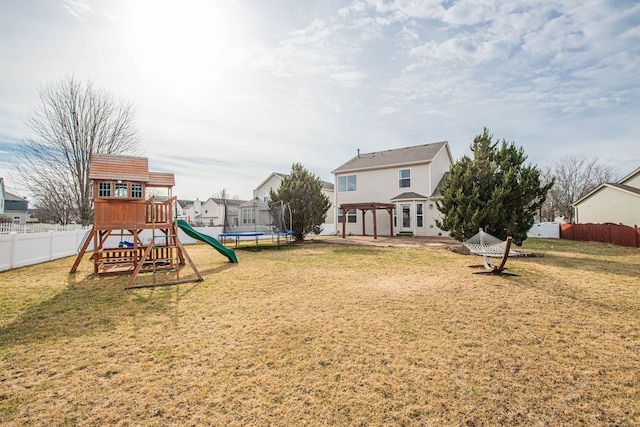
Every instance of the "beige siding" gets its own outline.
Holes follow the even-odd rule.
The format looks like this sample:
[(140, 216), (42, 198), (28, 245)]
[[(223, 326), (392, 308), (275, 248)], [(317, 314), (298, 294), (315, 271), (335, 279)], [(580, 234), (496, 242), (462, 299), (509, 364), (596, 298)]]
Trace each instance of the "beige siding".
[(197, 222), (199, 222), (203, 225), (210, 226), (222, 226), (224, 221), (224, 205), (218, 203), (212, 199), (208, 199), (202, 206), (200, 210), (200, 215)]
[(277, 191), (282, 181), (282, 177), (273, 174), (270, 178), (254, 191), (254, 197), (256, 197), (260, 200), (265, 202), (268, 201), (269, 192), (270, 190)]
[(619, 223), (630, 226), (640, 225), (640, 196), (608, 187), (604, 187), (598, 191), (575, 207), (577, 223)]
[(640, 188), (640, 173), (639, 173), (634, 176), (630, 178), (623, 182), (621, 182), (625, 185), (631, 186), (636, 188)]
[(334, 224), (335, 222), (335, 210), (333, 205), (334, 199), (334, 190), (326, 189), (322, 188), (322, 193), (329, 198), (329, 200), (331, 203), (327, 212), (325, 219), (325, 224)]

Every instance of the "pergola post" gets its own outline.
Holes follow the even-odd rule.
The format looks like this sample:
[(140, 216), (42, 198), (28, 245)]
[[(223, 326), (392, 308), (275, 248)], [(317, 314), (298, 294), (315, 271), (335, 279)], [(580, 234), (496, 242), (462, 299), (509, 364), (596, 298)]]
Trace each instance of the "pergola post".
[(342, 208), (343, 213), (342, 220), (342, 238), (345, 238), (346, 236), (346, 225), (347, 211), (346, 211)]
[(392, 208), (387, 210), (390, 216), (390, 230), (391, 236), (394, 236), (394, 232), (393, 217), (393, 210)]
[(377, 228), (376, 211), (377, 211), (376, 209), (372, 209), (373, 217), (374, 238), (375, 239), (377, 239)]
[(364, 236), (366, 235), (365, 228), (365, 221), (366, 209), (362, 209), (362, 235)]

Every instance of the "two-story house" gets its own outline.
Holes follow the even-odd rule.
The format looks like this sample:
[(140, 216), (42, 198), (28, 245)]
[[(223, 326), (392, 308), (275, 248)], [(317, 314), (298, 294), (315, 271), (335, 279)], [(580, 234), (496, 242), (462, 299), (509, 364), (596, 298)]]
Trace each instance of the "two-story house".
[[(283, 180), (288, 174), (273, 172), (260, 184), (256, 188), (253, 193), (254, 197), (266, 203), (269, 201), (270, 190), (277, 191)], [(326, 181), (322, 181), (323, 186), (321, 192), (327, 196), (331, 202), (333, 205), (334, 198), (334, 184)], [(335, 220), (334, 209), (332, 205), (327, 212), (325, 219), (324, 229), (333, 229)]]
[[(436, 220), (440, 215), (435, 202), (441, 197), (440, 191), (444, 178), (454, 162), (447, 141), (439, 142), (369, 153), (360, 153), (334, 170), (336, 192), (334, 204), (337, 208), (336, 233), (347, 235), (393, 235), (404, 234), (418, 236), (438, 236), (447, 234), (436, 226)], [(342, 206), (346, 207), (346, 218), (343, 214)]]
[(28, 222), (29, 216), (29, 207), (28, 209), (29, 201), (25, 198), (21, 197), (5, 191), (4, 210), (4, 215), (12, 219), (14, 224), (19, 225), (24, 225)]

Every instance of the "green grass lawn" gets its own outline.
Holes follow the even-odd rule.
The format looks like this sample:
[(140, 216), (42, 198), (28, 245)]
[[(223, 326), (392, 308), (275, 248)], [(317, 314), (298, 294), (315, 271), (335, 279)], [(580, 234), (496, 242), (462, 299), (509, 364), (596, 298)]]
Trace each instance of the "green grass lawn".
[(479, 257), (457, 255), (441, 247), (384, 248), (312, 243), (269, 250), (238, 250), (239, 265), (232, 265), (206, 244), (186, 247), (204, 277), (205, 282), (123, 291), (127, 276), (94, 277), (89, 256), (81, 264), (77, 274), (69, 275), (73, 257), (0, 273), (0, 425), (314, 425), (603, 425), (632, 426), (640, 424), (640, 250), (606, 245), (530, 238), (522, 249), (544, 256), (509, 260), (506, 266), (520, 277), (474, 276), (468, 265), (478, 263)]

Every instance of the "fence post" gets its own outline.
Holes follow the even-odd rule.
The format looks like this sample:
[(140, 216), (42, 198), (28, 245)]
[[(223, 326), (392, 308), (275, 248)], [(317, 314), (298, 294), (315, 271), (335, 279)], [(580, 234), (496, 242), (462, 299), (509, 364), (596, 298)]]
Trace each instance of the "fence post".
[(638, 241), (639, 240), (638, 231), (638, 226), (636, 225), (634, 225), (635, 235), (635, 247), (638, 248), (640, 247), (640, 245)]
[(16, 253), (15, 255), (16, 249), (16, 237), (18, 233), (14, 232), (11, 232), (10, 235), (11, 235), (10, 254), (10, 268), (13, 269), (15, 268), (15, 263)]
[(50, 230), (49, 233), (49, 252), (48, 259), (50, 262), (53, 258), (53, 237), (54, 233), (53, 230)]

